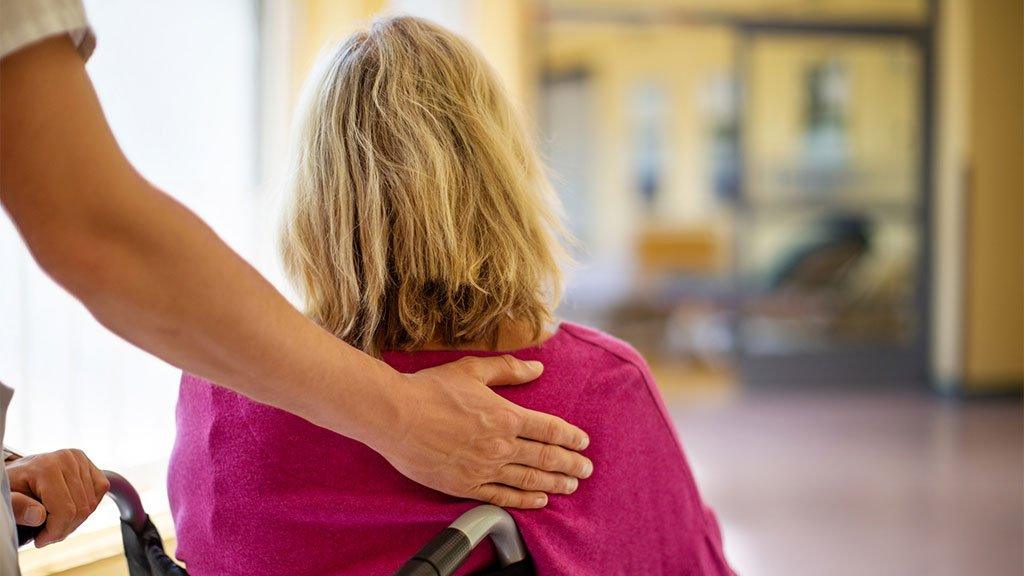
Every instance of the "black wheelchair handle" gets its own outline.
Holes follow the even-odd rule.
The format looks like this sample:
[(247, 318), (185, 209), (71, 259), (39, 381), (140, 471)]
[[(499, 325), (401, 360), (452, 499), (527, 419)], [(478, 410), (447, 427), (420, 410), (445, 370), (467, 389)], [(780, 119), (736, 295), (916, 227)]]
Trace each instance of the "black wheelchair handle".
[(526, 559), (526, 550), (513, 518), (503, 509), (490, 505), (481, 505), (468, 511), (439, 533), (397, 571), (393, 576), (451, 576), (462, 563), (482, 540), (489, 536), (495, 545), (500, 567), (504, 567)]
[(148, 515), (143, 508), (139, 494), (131, 484), (122, 476), (115, 472), (103, 470), (103, 472), (109, 482), (110, 486), (107, 496), (115, 502), (119, 510), (121, 520), (128, 524), (137, 532), (141, 532), (145, 527), (148, 520)]
[[(148, 517), (142, 505), (138, 493), (124, 477), (112, 471), (103, 471), (110, 484), (110, 488), (107, 494), (115, 503), (119, 509), (121, 520), (127, 523), (138, 532), (142, 531), (146, 524)], [(33, 541), (45, 526), (45, 522), (39, 526), (29, 526), (17, 525), (18, 547), (23, 546)]]
[(33, 526), (17, 525), (17, 538), (18, 546), (20, 547), (32, 542), (45, 527), (45, 522), (38, 526)]

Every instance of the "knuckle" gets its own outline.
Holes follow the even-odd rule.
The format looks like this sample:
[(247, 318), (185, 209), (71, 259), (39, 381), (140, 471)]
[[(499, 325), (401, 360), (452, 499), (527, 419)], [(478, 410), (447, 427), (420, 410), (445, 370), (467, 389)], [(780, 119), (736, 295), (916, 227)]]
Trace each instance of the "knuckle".
[(73, 467), (77, 467), (77, 460), (73, 452), (69, 449), (62, 449), (57, 453), (55, 458), (49, 463), (56, 468), (63, 467), (68, 468)]
[(490, 438), (482, 441), (482, 447), (487, 457), (493, 460), (503, 460), (509, 455), (511, 444), (506, 440), (502, 438)]
[(483, 380), (482, 372), (479, 359), (475, 357), (463, 357), (454, 363), (460, 367), (462, 373), (466, 375), (470, 379), (482, 382)]
[(511, 442), (502, 438), (493, 440), (492, 455), (493, 456), (502, 460), (506, 460), (513, 452), (513, 447)]
[(476, 364), (472, 364), (467, 371), (467, 374), (471, 380), (477, 384), (486, 384), (487, 380), (486, 376), (483, 370)]
[(487, 465), (479, 465), (471, 470), (472, 476), (478, 480), (483, 481), (490, 481), (493, 477), (493, 471), (491, 467)]
[(584, 472), (586, 467), (586, 461), (582, 458), (575, 458), (572, 463), (571, 468), (571, 473), (577, 476), (581, 476)]
[(572, 484), (568, 478), (559, 478), (554, 482), (556, 485), (558, 490), (564, 493), (571, 493)]
[(509, 408), (501, 411), (496, 415), (498, 423), (503, 429), (518, 431), (522, 423), (522, 419), (518, 413), (514, 410)]
[(539, 456), (539, 464), (542, 469), (550, 469), (558, 462), (558, 454), (553, 445), (546, 445), (541, 448)]
[(513, 374), (517, 374), (519, 371), (519, 360), (509, 354), (505, 354), (500, 356), (503, 366), (509, 373)]
[(545, 425), (545, 430), (547, 437), (556, 442), (560, 437), (562, 422), (556, 418), (550, 418)]

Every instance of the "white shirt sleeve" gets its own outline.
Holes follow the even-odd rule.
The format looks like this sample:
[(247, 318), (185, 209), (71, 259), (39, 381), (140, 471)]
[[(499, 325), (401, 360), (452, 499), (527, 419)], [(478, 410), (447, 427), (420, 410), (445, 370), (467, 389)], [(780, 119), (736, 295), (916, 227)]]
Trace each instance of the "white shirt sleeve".
[(82, 0), (0, 0), (0, 59), (26, 46), (59, 34), (67, 34), (71, 38), (83, 60), (87, 60), (95, 47), (95, 37), (87, 20)]
[[(18, 565), (16, 528), (11, 508), (10, 499), (9, 480), (6, 473), (6, 467), (0, 462), (0, 574), (7, 576), (16, 576), (20, 574)], [(0, 445), (3, 441), (7, 410), (13, 394), (12, 390), (0, 383)]]

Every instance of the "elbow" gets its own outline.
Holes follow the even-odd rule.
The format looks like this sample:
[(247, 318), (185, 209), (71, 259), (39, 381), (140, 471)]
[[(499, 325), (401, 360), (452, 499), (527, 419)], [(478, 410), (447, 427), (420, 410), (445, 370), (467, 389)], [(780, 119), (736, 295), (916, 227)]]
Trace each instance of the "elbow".
[(22, 234), (35, 261), (50, 277), (79, 300), (87, 300), (90, 294), (100, 290), (111, 280), (109, 267), (112, 263), (103, 255), (111, 251), (111, 238), (109, 233), (104, 232), (102, 224), (83, 217), (49, 219), (47, 223), (27, 229), (22, 225)]
[[(103, 218), (96, 217), (103, 212), (95, 209), (95, 203), (69, 202), (46, 190), (35, 190), (33, 194), (24, 193), (26, 186), (15, 186), (4, 180), (0, 193), (0, 201), (11, 219), (36, 263), (53, 279), (72, 293), (77, 295), (77, 287), (85, 285), (92, 276), (90, 272), (100, 263), (100, 239), (104, 225)], [(81, 199), (88, 196), (77, 196)]]

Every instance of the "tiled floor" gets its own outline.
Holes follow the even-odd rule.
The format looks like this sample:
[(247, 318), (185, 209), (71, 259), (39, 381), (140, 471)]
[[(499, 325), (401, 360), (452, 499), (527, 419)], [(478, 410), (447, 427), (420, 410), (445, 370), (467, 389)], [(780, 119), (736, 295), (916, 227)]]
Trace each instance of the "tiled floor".
[(987, 400), (957, 402), (908, 391), (825, 392), (801, 390), (778, 390), (719, 397), (709, 405), (671, 392), (666, 396), (706, 499), (717, 511), (724, 528), (727, 553), (740, 574), (760, 576), (932, 575), (1021, 576), (1024, 572), (1024, 457), (1022, 451), (1024, 424), (1020, 402)]

